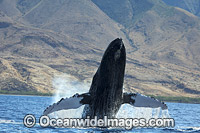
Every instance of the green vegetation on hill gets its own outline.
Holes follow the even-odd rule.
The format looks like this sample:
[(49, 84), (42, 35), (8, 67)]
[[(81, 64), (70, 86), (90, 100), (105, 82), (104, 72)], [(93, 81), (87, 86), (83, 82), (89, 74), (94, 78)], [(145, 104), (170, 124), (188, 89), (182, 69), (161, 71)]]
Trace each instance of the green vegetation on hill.
[(153, 6), (152, 2), (141, 0), (131, 0), (133, 1), (125, 0), (108, 0), (104, 1), (96, 0), (91, 0), (111, 18), (117, 22), (125, 26), (126, 27), (131, 27), (135, 21), (136, 21), (140, 18), (141, 18), (144, 13), (145, 12), (151, 9)]
[(161, 101), (168, 102), (184, 103), (191, 103), (200, 104), (200, 98), (185, 97), (174, 97), (168, 96), (170, 97), (164, 96), (151, 96)]
[(27, 12), (39, 3), (41, 0), (33, 0), (35, 1), (31, 0), (18, 0), (17, 3), (17, 8), (24, 14)]
[(12, 91), (0, 90), (0, 94), (4, 94), (17, 95), (31, 95), (44, 96), (51, 96), (54, 94), (50, 93), (43, 93), (35, 91), (27, 91), (29, 92), (25, 91)]
[[(155, 98), (161, 101), (168, 102), (183, 103), (189, 103), (200, 104), (200, 98), (183, 97), (172, 97), (160, 96), (156, 96), (148, 95)], [(17, 91), (12, 91), (0, 90), (0, 94), (4, 94), (17, 95), (28, 95), (43, 96), (53, 96), (53, 93), (44, 93), (33, 91), (19, 91), (21, 92)]]
[(197, 16), (200, 17), (200, 0), (163, 0), (165, 3), (169, 5), (174, 7), (178, 7), (188, 11)]

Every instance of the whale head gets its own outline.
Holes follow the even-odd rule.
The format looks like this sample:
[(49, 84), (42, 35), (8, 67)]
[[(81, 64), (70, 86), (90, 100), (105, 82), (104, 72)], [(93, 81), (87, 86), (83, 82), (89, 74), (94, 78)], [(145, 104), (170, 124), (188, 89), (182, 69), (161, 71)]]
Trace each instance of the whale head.
[(89, 91), (94, 101), (92, 106), (91, 104), (92, 112), (91, 116), (95, 116), (95, 115), (99, 116), (99, 114), (108, 116), (109, 117), (114, 117), (113, 114), (116, 114), (122, 102), (123, 85), (125, 68), (126, 60), (126, 53), (124, 44), (122, 40), (122, 39), (117, 38), (109, 44), (102, 58), (101, 63), (93, 79), (92, 85), (91, 86), (90, 91)]
[(116, 38), (118, 39), (116, 39), (110, 43), (103, 56), (102, 61), (102, 62), (105, 61), (109, 61), (113, 63), (115, 63), (120, 62), (120, 61), (125, 59), (126, 58), (126, 54), (124, 44), (122, 40), (123, 39)]

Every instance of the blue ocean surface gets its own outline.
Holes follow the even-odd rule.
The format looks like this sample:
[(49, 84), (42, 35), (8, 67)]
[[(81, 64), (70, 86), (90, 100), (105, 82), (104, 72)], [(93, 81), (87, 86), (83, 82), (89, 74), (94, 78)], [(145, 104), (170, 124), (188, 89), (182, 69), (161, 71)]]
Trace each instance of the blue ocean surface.
[(44, 128), (37, 124), (33, 127), (31, 128), (27, 128), (23, 123), (23, 118), (24, 118), (26, 114), (33, 114), (36, 118), (36, 122), (39, 123), (39, 119), (43, 113), (44, 109), (52, 103), (52, 98), (54, 97), (31, 96), (25, 96), (5, 95), (0, 95), (0, 132), (45, 132), (99, 132), (149, 132), (153, 132), (151, 133), (160, 132), (200, 132), (200, 104), (196, 104), (176, 103), (165, 103), (167, 104), (169, 113), (171, 118), (174, 118), (175, 122), (175, 127), (173, 128), (133, 128), (132, 130), (118, 129), (114, 128), (110, 129), (92, 128), (81, 128), (83, 129), (77, 128)]

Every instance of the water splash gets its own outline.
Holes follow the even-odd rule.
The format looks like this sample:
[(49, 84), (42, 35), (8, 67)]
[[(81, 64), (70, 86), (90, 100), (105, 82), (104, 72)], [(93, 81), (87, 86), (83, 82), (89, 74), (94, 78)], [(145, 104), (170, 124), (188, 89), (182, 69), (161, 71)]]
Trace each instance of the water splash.
[(168, 112), (168, 110), (163, 110), (160, 108), (149, 108), (139, 107), (135, 107), (129, 104), (123, 104), (120, 108), (117, 114), (116, 115), (117, 118), (144, 118), (148, 120), (148, 119), (155, 118), (170, 118), (170, 116)]
[(82, 115), (85, 105), (82, 105), (82, 106), (76, 109), (72, 109), (64, 110), (57, 111), (50, 114), (49, 115), (50, 118), (63, 118), (61, 119), (68, 118), (82, 118)]
[(88, 92), (89, 88), (89, 85), (87, 83), (81, 82), (75, 78), (71, 76), (67, 75), (60, 75), (56, 76), (53, 80), (53, 86), (56, 90), (56, 93), (55, 94), (52, 102), (54, 103), (58, 101), (62, 98), (70, 97), (77, 93), (79, 93), (79, 94)]
[[(53, 98), (52, 103), (56, 103), (57, 102), (62, 98), (68, 98), (72, 96), (77, 93), (81, 94), (84, 93), (88, 92), (89, 88), (89, 84), (82, 82), (81, 82), (75, 78), (69, 75), (58, 75), (56, 76), (55, 76), (52, 82), (53, 86), (56, 90), (55, 94)], [(84, 107), (84, 105), (76, 109), (61, 110), (50, 114), (49, 116), (52, 118), (81, 118)]]
[[(116, 115), (116, 118), (146, 118), (144, 119), (148, 120), (152, 118), (170, 118), (170, 116), (168, 112), (168, 110), (163, 110), (160, 108), (153, 108), (135, 107), (134, 106), (127, 104), (123, 104)], [(82, 106), (76, 109), (61, 110), (50, 114), (50, 117), (55, 118), (82, 118), (82, 116), (84, 109), (85, 105)]]
[[(53, 80), (53, 85), (56, 90), (56, 92), (55, 94), (52, 102), (54, 103), (58, 101), (62, 98), (70, 97), (77, 93), (79, 93), (79, 94), (88, 92), (89, 88), (89, 84), (87, 84), (83, 82), (81, 82), (71, 76), (67, 75), (58, 75), (60, 76), (56, 76)], [(160, 108), (149, 108), (139, 107), (135, 107), (129, 104), (123, 104), (120, 108), (120, 109), (116, 115), (117, 118), (144, 118), (148, 119), (153, 118), (170, 118), (170, 116), (168, 112), (168, 110), (163, 110)], [(84, 105), (76, 109), (71, 109), (58, 111), (51, 114), (50, 117), (59, 118), (81, 118), (83, 113)]]

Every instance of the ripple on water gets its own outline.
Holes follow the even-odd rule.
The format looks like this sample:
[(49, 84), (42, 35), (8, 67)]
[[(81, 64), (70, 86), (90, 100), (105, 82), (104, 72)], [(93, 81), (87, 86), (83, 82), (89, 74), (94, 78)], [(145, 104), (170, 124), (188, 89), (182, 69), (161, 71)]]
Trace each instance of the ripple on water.
[[(131, 130), (119, 129), (107, 129), (91, 128), (87, 129), (71, 128), (43, 128), (38, 125), (32, 128), (26, 128), (23, 124), (23, 117), (27, 114), (31, 114), (35, 115), (38, 120), (42, 113), (45, 108), (52, 102), (52, 98), (50, 97), (25, 96), (17, 96), (1, 95), (0, 98), (1, 103), (0, 106), (0, 130), (4, 132), (100, 132), (104, 131), (111, 132), (200, 132), (200, 116), (197, 114), (200, 114), (200, 104), (194, 104), (172, 103), (167, 103), (168, 108), (170, 112), (160, 112), (159, 109), (152, 110), (148, 109), (143, 109), (144, 112), (141, 112), (141, 109), (131, 108), (127, 106), (122, 107), (121, 113), (125, 116), (132, 116), (132, 118), (137, 117), (142, 117), (149, 118), (153, 116), (156, 117), (170, 117), (166, 114), (175, 119), (175, 128), (135, 128)], [(145, 111), (148, 111), (145, 115)]]

